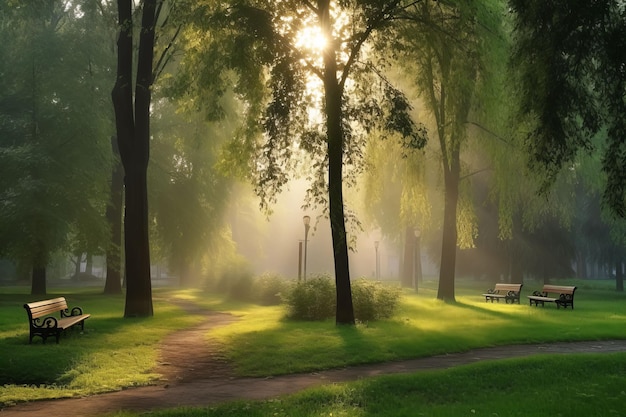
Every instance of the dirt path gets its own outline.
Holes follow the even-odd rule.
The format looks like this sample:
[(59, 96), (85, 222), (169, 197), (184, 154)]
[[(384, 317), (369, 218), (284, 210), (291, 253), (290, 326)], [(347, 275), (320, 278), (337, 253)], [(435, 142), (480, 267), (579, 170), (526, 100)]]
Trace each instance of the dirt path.
[(0, 417), (43, 417), (58, 416), (91, 417), (122, 410), (145, 411), (181, 406), (207, 406), (235, 399), (264, 399), (292, 393), (314, 386), (328, 383), (350, 381), (377, 375), (446, 368), (480, 361), (547, 353), (573, 353), (582, 352), (605, 353), (626, 351), (626, 340), (600, 341), (527, 345), (516, 345), (478, 349), (465, 352), (404, 361), (376, 364), (303, 374), (296, 374), (270, 378), (236, 378), (213, 344), (207, 349), (206, 333), (212, 328), (233, 322), (236, 318), (230, 315), (193, 309), (194, 313), (206, 314), (207, 318), (201, 325), (174, 333), (164, 340), (161, 352), (161, 359), (156, 371), (164, 376), (156, 385), (131, 389), (88, 397), (26, 403), (0, 410)]

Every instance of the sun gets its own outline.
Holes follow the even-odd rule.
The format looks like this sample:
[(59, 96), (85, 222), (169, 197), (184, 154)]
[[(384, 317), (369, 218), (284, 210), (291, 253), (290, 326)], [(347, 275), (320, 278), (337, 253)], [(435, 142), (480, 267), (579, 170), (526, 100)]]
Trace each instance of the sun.
[(328, 41), (322, 32), (321, 28), (318, 26), (312, 25), (310, 26), (305, 26), (297, 35), (295, 41), (295, 47), (304, 53), (317, 54), (321, 54), (328, 44)]

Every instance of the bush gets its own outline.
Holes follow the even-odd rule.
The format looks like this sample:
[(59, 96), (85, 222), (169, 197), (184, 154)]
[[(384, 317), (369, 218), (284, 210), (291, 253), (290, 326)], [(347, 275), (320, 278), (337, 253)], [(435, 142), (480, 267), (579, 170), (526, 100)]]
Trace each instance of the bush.
[(336, 297), (335, 287), (334, 283), (328, 275), (320, 275), (294, 285), (285, 295), (284, 300), (287, 306), (287, 317), (300, 320), (322, 320), (334, 317), (335, 313)]
[(282, 295), (289, 291), (290, 284), (277, 274), (264, 274), (254, 280), (252, 293), (255, 301), (261, 305), (279, 305), (282, 301)]
[(395, 286), (385, 286), (379, 282), (360, 279), (352, 282), (352, 295), (355, 318), (360, 321), (366, 321), (390, 318), (394, 313), (398, 303), (400, 295), (400, 288)]
[[(284, 300), (288, 309), (287, 316), (292, 319), (307, 320), (322, 320), (334, 317), (336, 309), (336, 291), (334, 281), (327, 275), (313, 278), (296, 285), (286, 293)], [(352, 282), (352, 295), (355, 320), (366, 321), (390, 318), (395, 311), (401, 294), (399, 286), (386, 286), (378, 282), (361, 279)]]

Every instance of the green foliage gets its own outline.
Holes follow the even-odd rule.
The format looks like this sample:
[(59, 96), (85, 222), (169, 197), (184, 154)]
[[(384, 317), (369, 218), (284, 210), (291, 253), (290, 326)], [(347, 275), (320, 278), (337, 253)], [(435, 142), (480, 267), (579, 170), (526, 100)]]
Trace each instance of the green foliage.
[(356, 319), (363, 322), (368, 321), (391, 318), (395, 312), (397, 308), (401, 293), (400, 287), (396, 286), (384, 285), (380, 282), (360, 279), (352, 282), (352, 288), (354, 311)]
[(190, 114), (188, 110), (181, 110), (182, 102), (163, 98), (153, 105), (153, 127), (152, 131), (149, 198), (151, 214), (154, 218), (155, 232), (152, 246), (158, 248), (160, 257), (167, 260), (169, 270), (179, 275), (182, 285), (198, 285), (202, 267), (207, 264), (213, 267), (224, 254), (214, 248), (228, 246), (227, 238), (222, 231), (224, 226), (223, 215), (228, 206), (232, 180), (221, 174), (216, 168), (220, 147), (232, 131), (207, 122), (201, 114)]
[[(224, 113), (214, 114), (216, 108), (222, 109), (221, 97), (232, 90), (245, 104), (241, 112), (243, 122), (228, 151), (223, 165), (245, 166), (246, 176), (252, 181), (264, 207), (273, 202), (289, 178), (301, 168), (314, 171), (307, 173), (312, 185), (307, 200), (312, 204), (327, 205), (327, 162), (326, 113), (323, 85), (324, 66), (321, 52), (300, 45), (303, 28), (321, 27), (317, 11), (310, 5), (302, 5), (292, 2), (261, 2), (248, 0), (232, 2), (229, 7), (204, 5), (195, 10), (195, 18), (183, 38), (187, 51), (180, 72), (172, 84), (173, 90), (188, 97), (211, 117), (222, 117)], [(343, 140), (344, 181), (352, 183), (362, 161), (362, 150), (367, 135), (375, 128), (400, 134), (409, 148), (423, 147), (425, 140), (425, 129), (413, 121), (410, 114), (411, 107), (401, 91), (393, 86), (371, 60), (362, 53), (370, 33), (383, 29), (394, 14), (403, 12), (400, 2), (385, 3), (373, 2), (337, 2), (336, 6), (352, 21), (336, 23), (337, 42), (327, 42), (335, 48), (339, 94), (341, 98), (341, 124)], [(308, 158), (301, 158), (302, 150), (308, 154)]]
[[(333, 317), (335, 313), (335, 288), (332, 279), (326, 275), (321, 275), (310, 278), (306, 281), (292, 286), (290, 291), (285, 294), (284, 300), (288, 310), (287, 315), (290, 319), (301, 320), (323, 320)], [(362, 322), (390, 318), (394, 313), (397, 307), (401, 293), (399, 287), (393, 286), (386, 286), (380, 283), (363, 279), (352, 281), (352, 295), (355, 318)]]
[(104, 214), (110, 162), (109, 142), (112, 129), (109, 95), (111, 54), (106, 42), (108, 33), (99, 26), (104, 20), (92, 7), (81, 8), (81, 13), (75, 13), (77, 4), (58, 1), (46, 2), (46, 8), (37, 3), (17, 1), (4, 5), (0, 11), (0, 37), (14, 41), (0, 45), (0, 132), (0, 163), (5, 169), (0, 184), (0, 252), (16, 260), (45, 267), (52, 252), (72, 246), (95, 253), (105, 246), (109, 234)]
[[(515, 25), (515, 47), (512, 64), (516, 71), (516, 84), (518, 88), (520, 119), (530, 125), (526, 138), (526, 147), (532, 158), (532, 167), (546, 172), (544, 186), (548, 187), (564, 166), (571, 166), (580, 151), (597, 151), (603, 155), (602, 170), (607, 175), (603, 199), (615, 214), (626, 216), (626, 155), (623, 138), (626, 134), (626, 124), (623, 116), (626, 111), (624, 66), (626, 62), (626, 48), (624, 44), (626, 29), (623, 3), (617, 0), (583, 1), (556, 1), (512, 0), (511, 4)], [(607, 147), (596, 148), (592, 139), (604, 127), (608, 133)]]
[(287, 317), (297, 320), (324, 320), (333, 317), (335, 314), (336, 304), (335, 287), (331, 278), (327, 275), (311, 276), (305, 281), (293, 286), (291, 290), (284, 296), (284, 300), (287, 306)]

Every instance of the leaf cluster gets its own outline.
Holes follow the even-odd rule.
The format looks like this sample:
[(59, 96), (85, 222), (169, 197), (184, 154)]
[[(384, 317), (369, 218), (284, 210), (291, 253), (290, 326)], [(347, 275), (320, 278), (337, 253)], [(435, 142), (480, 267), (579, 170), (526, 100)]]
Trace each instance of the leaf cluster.
[(626, 107), (623, 97), (626, 86), (626, 57), (624, 36), (626, 32), (626, 16), (622, 2), (614, 0), (580, 1), (552, 1), (512, 0), (510, 4), (514, 13), (515, 29), (514, 35), (515, 47), (512, 62), (517, 71), (520, 102), (520, 118), (533, 120), (534, 127), (527, 136), (527, 146), (536, 167), (544, 169), (547, 174), (546, 188), (562, 167), (572, 163), (578, 151), (589, 152), (595, 149), (591, 140), (604, 126), (608, 127), (608, 145), (604, 153), (603, 170), (608, 176), (603, 198), (604, 202), (618, 215), (626, 216), (626, 149), (623, 144), (626, 128), (623, 118)]
[(95, 11), (84, 7), (82, 16), (74, 12), (77, 5), (58, 1), (33, 4), (17, 1), (0, 7), (0, 37), (14, 40), (0, 44), (0, 156), (3, 172), (0, 184), (0, 252), (14, 259), (45, 266), (51, 252), (76, 244), (97, 251), (107, 238), (108, 230), (102, 215), (104, 211), (110, 153), (109, 144), (111, 122), (108, 96), (110, 55), (95, 46), (106, 37), (106, 31), (92, 29), (99, 17)]
[[(231, 88), (242, 103), (243, 124), (237, 136), (228, 148), (226, 163), (231, 166), (244, 164), (247, 175), (252, 181), (264, 207), (273, 202), (290, 177), (304, 170), (311, 183), (307, 204), (326, 204), (327, 153), (324, 91), (322, 87), (323, 59), (297, 46), (298, 33), (304, 28), (320, 24), (319, 10), (312, 3), (291, 1), (272, 2), (254, 1), (235, 1), (222, 6), (198, 7), (196, 17), (187, 32), (188, 55), (181, 63), (182, 72), (176, 83), (178, 92), (189, 95), (191, 101), (211, 117), (221, 117), (220, 97)], [(333, 29), (333, 37), (325, 53), (334, 55), (342, 98), (343, 150), (346, 182), (353, 182), (362, 164), (362, 149), (369, 133), (375, 129), (400, 132), (409, 148), (423, 147), (425, 141), (425, 130), (410, 119), (411, 108), (402, 93), (381, 77), (381, 73), (364, 54), (364, 45), (376, 30), (382, 30), (389, 22), (392, 15), (399, 12), (401, 2), (339, 1), (334, 4), (333, 13), (342, 17)]]

